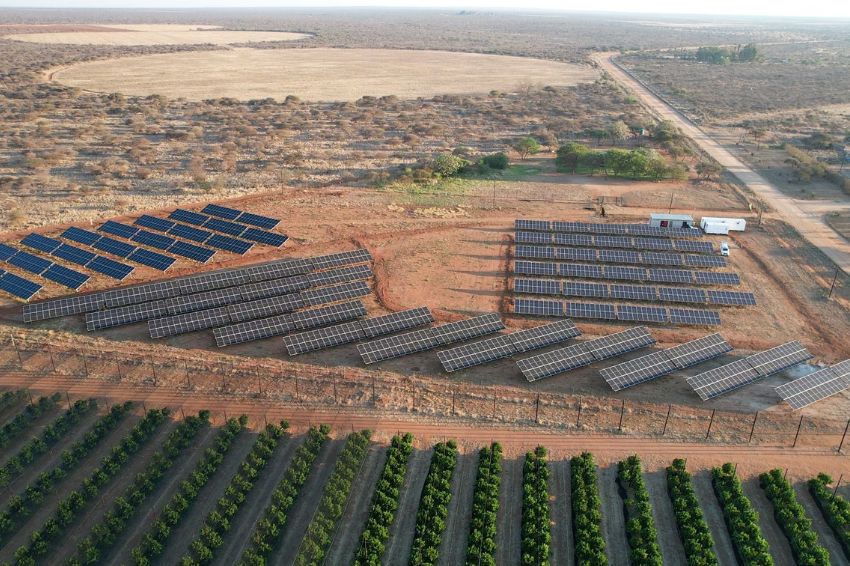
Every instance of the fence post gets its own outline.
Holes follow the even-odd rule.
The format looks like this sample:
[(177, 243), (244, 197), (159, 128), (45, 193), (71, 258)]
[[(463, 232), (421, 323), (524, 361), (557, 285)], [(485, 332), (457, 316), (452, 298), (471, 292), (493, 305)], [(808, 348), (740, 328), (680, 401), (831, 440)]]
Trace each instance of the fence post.
[(116, 359), (116, 367), (118, 379), (119, 382), (123, 380), (123, 376), (122, 376), (120, 360)]
[(46, 349), (47, 349), (51, 363), (53, 370), (54, 373), (57, 373), (57, 370), (53, 354), (50, 345), (47, 345)]
[(838, 453), (840, 454), (843, 447), (844, 442), (848, 432), (848, 429), (850, 429), (850, 420), (849, 418), (841, 439), (838, 449)]
[(372, 403), (373, 407), (375, 407), (377, 403), (376, 391), (375, 384), (375, 378), (373, 374), (371, 383), (372, 391)]
[(583, 401), (583, 400), (581, 396), (579, 397), (578, 410), (576, 424), (576, 428), (580, 428), (580, 422), (582, 413)]
[(86, 355), (83, 351), (81, 354), (85, 376), (87, 379), (89, 376), (88, 366), (87, 363)]
[(535, 409), (535, 423), (539, 425), (539, 416), (540, 398), (540, 394), (538, 393), (536, 398)]
[(712, 409), (710, 420), (705, 438), (705, 441), (709, 439), (714, 419), (716, 413), (716, 409)]
[(801, 429), (804, 417), (801, 415), (800, 419), (792, 446), (792, 448), (796, 447), (796, 446)]
[(68, 406), (69, 410), (71, 408), (71, 404), (68, 392), (67, 393), (67, 389), (66, 392), (66, 399)]
[(621, 405), (620, 417), (618, 427), (618, 432), (622, 432), (624, 416), (625, 400), (626, 399), (623, 399)]
[(16, 342), (13, 335), (10, 335), (11, 342), (15, 350), (19, 363), (19, 367), (22, 371), (24, 369), (23, 366), (22, 358)]
[(497, 396), (494, 392), (493, 399), (493, 413), (492, 417), (494, 421), (495, 420), (497, 407)]
[(453, 389), (452, 392), (452, 413), (451, 411), (452, 416), (455, 416), (455, 405), (456, 393), (456, 389)]
[(155, 366), (152, 355), (149, 358), (154, 384), (155, 387), (157, 384), (157, 375)]
[(672, 404), (668, 404), (668, 410), (665, 419), (662, 432), (662, 436), (665, 436), (672, 408)]
[(417, 412), (416, 398), (416, 387), (415, 383), (412, 384), (413, 392), (413, 403), (412, 410), (413, 412)]
[(833, 493), (835, 496), (840, 485), (843, 478), (843, 472), (836, 483)]
[(295, 376), (295, 383), (296, 397), (296, 401), (300, 402), (299, 382), (299, 380), (297, 376)]
[(337, 387), (336, 378), (334, 378), (333, 382), (333, 386), (334, 402), (336, 406), (338, 404), (337, 391)]
[(750, 434), (748, 440), (748, 444), (750, 444), (752, 440), (754, 433), (755, 428), (759, 414), (759, 411), (756, 411), (752, 425)]

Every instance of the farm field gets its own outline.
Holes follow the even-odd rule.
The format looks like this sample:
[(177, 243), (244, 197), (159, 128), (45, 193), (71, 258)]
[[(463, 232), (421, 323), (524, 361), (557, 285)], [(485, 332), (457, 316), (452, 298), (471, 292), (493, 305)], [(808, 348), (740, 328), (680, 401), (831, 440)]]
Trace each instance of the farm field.
[(122, 24), (113, 26), (89, 26), (84, 30), (63, 31), (54, 28), (46, 33), (20, 33), (8, 36), (17, 41), (47, 44), (130, 46), (178, 45), (206, 44), (221, 45), (256, 42), (290, 41), (308, 38), (307, 34), (292, 33), (275, 31), (247, 31), (221, 30), (214, 26), (167, 24)]

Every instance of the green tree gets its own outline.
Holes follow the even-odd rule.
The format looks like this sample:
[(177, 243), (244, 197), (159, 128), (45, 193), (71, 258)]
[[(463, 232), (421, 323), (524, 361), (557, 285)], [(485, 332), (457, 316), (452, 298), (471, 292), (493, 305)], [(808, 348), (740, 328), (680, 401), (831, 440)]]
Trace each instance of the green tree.
[(519, 140), (513, 145), (513, 149), (519, 153), (522, 160), (525, 160), (530, 155), (540, 152), (541, 147), (538, 141), (532, 137), (526, 137)]
[(431, 169), (436, 173), (443, 177), (450, 177), (456, 175), (467, 166), (469, 165), (469, 161), (468, 161), (462, 157), (448, 153), (441, 153), (434, 158), (431, 164)]
[(630, 133), (630, 129), (628, 125), (621, 120), (617, 120), (608, 127), (608, 134), (614, 143), (619, 143), (626, 139)]

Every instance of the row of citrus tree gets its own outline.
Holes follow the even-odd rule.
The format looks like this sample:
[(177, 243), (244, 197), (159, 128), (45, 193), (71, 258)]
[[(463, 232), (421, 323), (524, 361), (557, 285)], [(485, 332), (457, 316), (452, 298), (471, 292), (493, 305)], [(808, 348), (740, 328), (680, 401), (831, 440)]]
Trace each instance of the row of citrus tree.
[(624, 460), (619, 462), (617, 480), (626, 495), (624, 502), (625, 512), (627, 521), (626, 529), (630, 552), (631, 563), (635, 566), (662, 566), (662, 560), (661, 553), (657, 538), (657, 532), (654, 522), (649, 495), (644, 482), (641, 462), (638, 456), (634, 455)]
[(691, 474), (686, 470), (685, 461), (681, 459), (675, 459), (667, 469), (667, 490), (672, 503), (678, 531), (684, 547), (689, 564), (695, 566), (718, 566), (718, 561), (713, 548), (713, 540), (694, 489)]
[(54, 409), (57, 403), (61, 397), (59, 393), (56, 393), (49, 397), (41, 397), (34, 403), (28, 405), (12, 419), (0, 426), (0, 448), (4, 447), (17, 437), (23, 433), (41, 416), (47, 412)]
[(428, 566), (436, 564), (448, 514), (448, 507), (452, 496), (451, 484), (458, 456), (457, 445), (453, 440), (435, 445), (428, 473), (421, 494), (416, 520), (414, 537), (408, 564), (415, 566)]
[(608, 564), (604, 540), (601, 527), (602, 516), (595, 461), (590, 453), (586, 452), (571, 459), (571, 486), (572, 522), (574, 538), (576, 562), (580, 564), (593, 564), (599, 566), (604, 566)]
[(480, 450), (475, 488), (473, 495), (473, 504), (467, 548), (467, 555), (466, 562), (467, 566), (495, 566), (496, 560), (497, 515), (499, 508), (499, 494), (501, 481), (502, 461), (502, 449), (500, 444), (494, 442), (489, 447), (485, 447)]
[(535, 450), (526, 453), (523, 468), (523, 494), (521, 532), (521, 563), (525, 566), (548, 566), (551, 542), (551, 526), (548, 487), (549, 470), (547, 464), (547, 450), (539, 445)]

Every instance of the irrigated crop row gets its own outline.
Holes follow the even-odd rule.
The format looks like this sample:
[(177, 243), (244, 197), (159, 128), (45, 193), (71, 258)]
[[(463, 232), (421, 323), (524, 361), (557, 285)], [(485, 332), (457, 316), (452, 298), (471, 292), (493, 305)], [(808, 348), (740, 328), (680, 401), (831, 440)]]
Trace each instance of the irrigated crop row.
[(500, 444), (494, 442), (488, 447), (482, 448), (479, 452), (478, 470), (473, 498), (473, 504), (467, 548), (466, 566), (495, 566), (495, 559), (497, 528), (497, 516), (499, 508), (499, 496), (501, 480), (502, 462), (502, 449)]
[(414, 538), (408, 563), (414, 566), (436, 565), (448, 514), (448, 507), (452, 496), (451, 485), (457, 459), (457, 444), (453, 441), (435, 445), (428, 473), (422, 490), (417, 514)]
[(354, 566), (379, 566), (390, 533), (389, 529), (395, 518), (411, 452), (413, 437), (409, 433), (402, 436), (394, 436), (388, 449), (386, 461), (372, 498), (369, 514), (363, 531), (359, 539), (357, 553), (354, 560)]
[(819, 544), (817, 535), (814, 531), (811, 519), (807, 517), (803, 508), (797, 499), (792, 485), (785, 479), (781, 470), (776, 469), (760, 474), (760, 484), (773, 506), (775, 519), (786, 535), (797, 563), (809, 566), (828, 566), (830, 562), (828, 551)]
[(648, 493), (643, 478), (641, 462), (638, 456), (634, 455), (618, 463), (618, 481), (627, 494), (624, 502), (627, 521), (626, 528), (630, 551), (631, 564), (635, 566), (662, 566), (662, 559)]
[(828, 486), (834, 482), (829, 475), (821, 474), (808, 481), (809, 490), (843, 548), (845, 555), (850, 559), (850, 502), (838, 494), (837, 490), (831, 490)]
[(572, 512), (576, 562), (580, 564), (592, 564), (596, 566), (603, 566), (608, 564), (604, 541), (601, 528), (601, 503), (597, 481), (596, 467), (593, 456), (586, 452), (571, 459), (571, 492)]
[(26, 398), (26, 390), (15, 390), (13, 391), (7, 391), (3, 392), (0, 396), (0, 410), (4, 409)]
[(35, 420), (48, 411), (53, 409), (61, 397), (58, 392), (49, 397), (40, 397), (35, 403), (28, 405), (18, 414), (12, 419), (0, 427), (0, 448), (4, 447), (16, 437), (25, 431)]
[(523, 470), (523, 488), (521, 542), (521, 563), (525, 566), (548, 566), (551, 543), (551, 529), (550, 510), (548, 498), (548, 485), (549, 471), (547, 465), (547, 450), (539, 445), (533, 452), (526, 453)]
[(727, 463), (721, 467), (712, 469), (713, 487), (718, 499), (723, 510), (725, 521), (740, 562), (745, 566), (772, 566), (774, 562), (769, 552), (767, 542), (762, 534), (758, 523), (759, 517), (748, 498), (744, 495), (742, 487), (732, 464)]
[(674, 511), (678, 530), (690, 566), (718, 566), (718, 561), (713, 549), (713, 540), (694, 490), (690, 473), (686, 469), (685, 461), (677, 458), (667, 469), (667, 487)]

